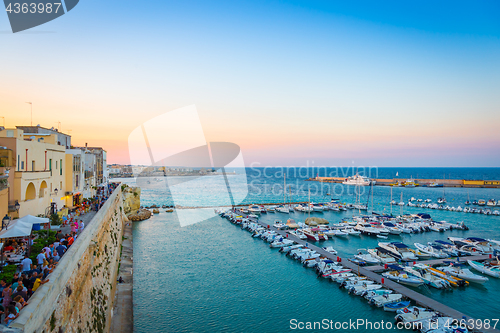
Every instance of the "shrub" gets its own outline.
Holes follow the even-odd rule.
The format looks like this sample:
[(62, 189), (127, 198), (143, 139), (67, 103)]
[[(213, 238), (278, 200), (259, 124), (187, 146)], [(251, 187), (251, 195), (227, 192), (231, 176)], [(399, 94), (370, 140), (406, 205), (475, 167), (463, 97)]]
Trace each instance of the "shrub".
[(15, 265), (8, 265), (4, 267), (3, 266), (2, 272), (0, 275), (0, 279), (2, 279), (7, 282), (11, 282), (15, 273), (17, 270), (17, 266)]
[(51, 224), (52, 225), (59, 225), (63, 222), (62, 221), (60, 217), (57, 213), (53, 213), (55, 214), (51, 214), (50, 218), (49, 216), (49, 220)]

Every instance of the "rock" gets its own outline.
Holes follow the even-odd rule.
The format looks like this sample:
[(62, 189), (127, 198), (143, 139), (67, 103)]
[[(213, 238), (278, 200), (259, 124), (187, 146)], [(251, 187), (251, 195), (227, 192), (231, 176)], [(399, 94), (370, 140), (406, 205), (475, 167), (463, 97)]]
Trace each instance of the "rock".
[(157, 208), (153, 209), (153, 214), (159, 214), (160, 213), (159, 209), (155, 209)]
[(138, 210), (134, 213), (128, 214), (127, 217), (130, 221), (135, 222), (142, 221), (147, 219), (151, 217), (152, 213), (149, 210), (141, 209), (139, 210)]
[(315, 225), (328, 225), (329, 223), (326, 219), (322, 218), (314, 217), (310, 217), (305, 220), (305, 224), (312, 226)]
[(126, 187), (123, 191), (123, 205), (124, 213), (127, 214), (139, 210), (141, 206), (140, 203), (140, 199), (141, 189), (138, 187)]

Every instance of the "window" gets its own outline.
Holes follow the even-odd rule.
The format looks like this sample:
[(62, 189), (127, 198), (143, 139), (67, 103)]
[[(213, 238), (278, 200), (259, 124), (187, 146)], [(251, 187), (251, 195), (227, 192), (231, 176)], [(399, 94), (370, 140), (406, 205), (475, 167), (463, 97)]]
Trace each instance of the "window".
[(58, 168), (58, 162), (56, 159), (55, 169), (57, 170)]
[(14, 130), (7, 130), (6, 137), (14, 137)]
[(60, 161), (60, 175), (62, 175), (62, 171), (63, 167), (62, 158)]
[(36, 161), (32, 160), (32, 171), (35, 171), (35, 162)]
[(24, 170), (24, 161), (22, 161), (21, 164), (21, 170)]
[(20, 162), (21, 164), (20, 159), (20, 155), (18, 155), (17, 158), (17, 171), (20, 171)]
[(52, 171), (52, 159), (49, 159), (49, 170)]

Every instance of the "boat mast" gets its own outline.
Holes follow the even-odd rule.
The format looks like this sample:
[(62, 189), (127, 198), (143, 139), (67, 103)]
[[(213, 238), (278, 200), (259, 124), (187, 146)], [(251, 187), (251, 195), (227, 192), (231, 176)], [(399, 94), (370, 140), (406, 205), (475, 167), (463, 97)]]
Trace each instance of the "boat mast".
[[(403, 214), (403, 209), (404, 205), (401, 205), (400, 215), (402, 216)], [(401, 192), (401, 201), (399, 202), (403, 203), (403, 189)]]
[(393, 203), (392, 205), (393, 199), (393, 190), (392, 192), (393, 188), (391, 185), (391, 199), (390, 203), (391, 211), (391, 217), (392, 215), (392, 209)]
[(284, 194), (284, 208), (286, 205), (286, 174), (284, 174), (284, 192), (283, 190)]
[(308, 202), (309, 200), (308, 209), (308, 218), (310, 218), (311, 203), (310, 198), (310, 188), (308, 188)]
[(371, 200), (372, 210), (372, 215), (373, 213), (374, 209), (373, 194), (374, 196), (373, 189), (373, 182), (371, 182)]

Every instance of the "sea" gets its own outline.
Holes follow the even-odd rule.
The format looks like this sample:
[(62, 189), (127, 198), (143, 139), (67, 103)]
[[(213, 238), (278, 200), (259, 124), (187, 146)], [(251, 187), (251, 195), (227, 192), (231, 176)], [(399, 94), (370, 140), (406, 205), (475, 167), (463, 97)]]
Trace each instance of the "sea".
[[(473, 236), (500, 240), (500, 216), (465, 213), (389, 205), (391, 199), (407, 202), (410, 198), (435, 200), (445, 196), (448, 206), (463, 207), (466, 200), (492, 199), (500, 200), (500, 189), (419, 187), (413, 188), (378, 186), (358, 188), (340, 184), (327, 184), (307, 180), (318, 175), (346, 177), (356, 172), (375, 178), (391, 179), (400, 178), (500, 180), (500, 168), (344, 168), (263, 168), (227, 169), (223, 175), (133, 178), (114, 179), (133, 186), (141, 186), (141, 205), (179, 205), (196, 208), (189, 209), (193, 214), (168, 213), (162, 212), (145, 221), (133, 223), (134, 251), (134, 332), (272, 332), (295, 331), (321, 332), (328, 331), (355, 332), (396, 331), (393, 314), (368, 304), (364, 298), (353, 296), (333, 282), (317, 277), (313, 269), (303, 267), (300, 263), (285, 256), (261, 240), (252, 238), (250, 233), (216, 215), (212, 207), (239, 204), (295, 202), (300, 201), (329, 202), (333, 197), (343, 203), (361, 202), (368, 205), (370, 211), (385, 214), (428, 213), (437, 221), (464, 222), (471, 230), (465, 231), (460, 230), (389, 236), (389, 241), (401, 241), (410, 246), (452, 236), (459, 237)], [(414, 289), (423, 294), (493, 326), (500, 318), (500, 279), (490, 278), (485, 284), (447, 290), (440, 290), (421, 287)], [(358, 249), (375, 248), (379, 239), (362, 235), (358, 237), (335, 238), (321, 243), (322, 246), (332, 246), (344, 257), (351, 257)], [(358, 211), (349, 210), (344, 212), (302, 213), (296, 212), (289, 214), (274, 213), (262, 214), (260, 219), (270, 224), (277, 220), (285, 221), (290, 218), (302, 222), (309, 216), (323, 217), (332, 223), (357, 215)]]

